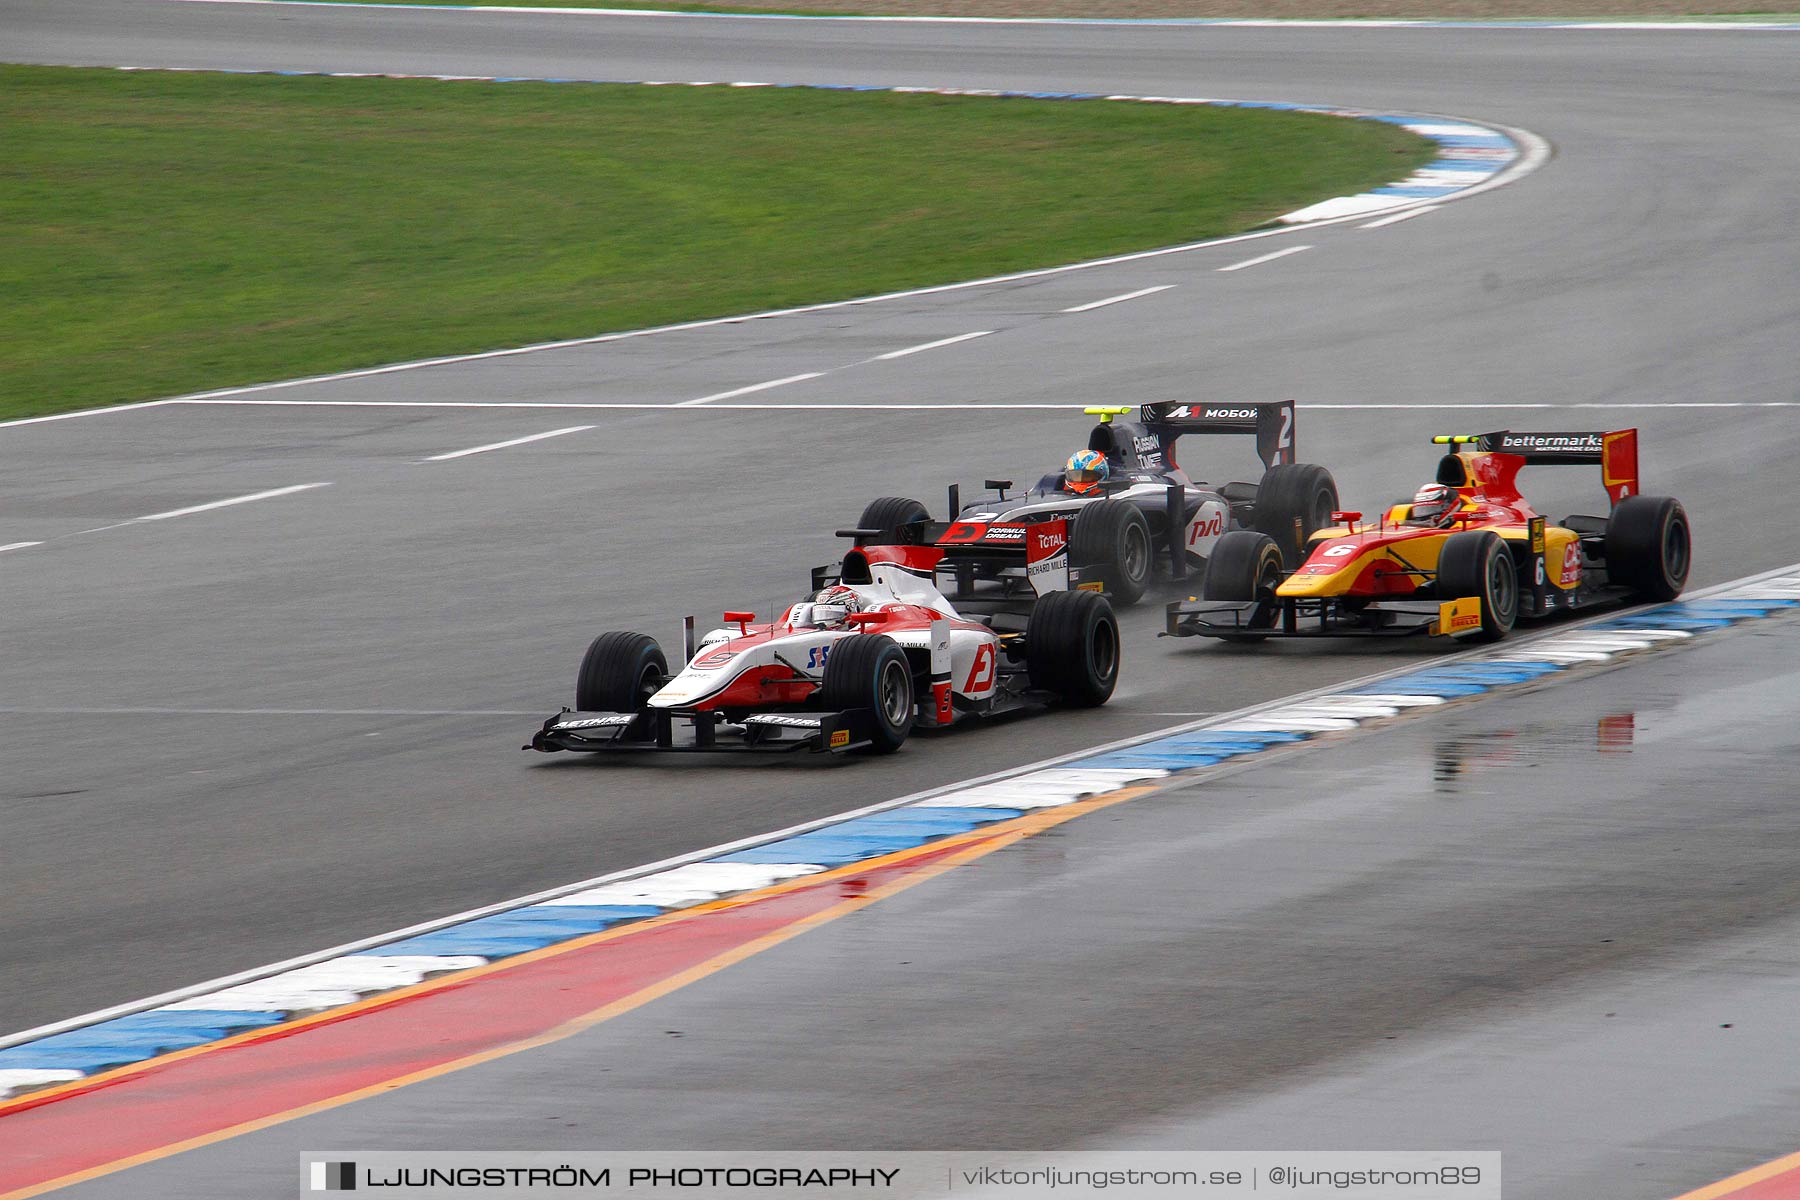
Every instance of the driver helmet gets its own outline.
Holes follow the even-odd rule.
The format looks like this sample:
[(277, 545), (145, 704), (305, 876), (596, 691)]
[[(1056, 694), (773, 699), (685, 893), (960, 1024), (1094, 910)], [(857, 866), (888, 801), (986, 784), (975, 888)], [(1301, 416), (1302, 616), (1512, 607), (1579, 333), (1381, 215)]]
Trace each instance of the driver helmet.
[(864, 611), (866, 604), (853, 589), (839, 584), (819, 591), (810, 601), (795, 605), (790, 624), (793, 628), (832, 628), (843, 625), (849, 613)]
[(1446, 485), (1434, 482), (1421, 486), (1415, 494), (1409, 512), (1409, 519), (1423, 524), (1438, 525), (1444, 524), (1452, 514), (1456, 503), (1455, 491)]
[(1109, 470), (1105, 456), (1094, 450), (1088, 449), (1076, 452), (1068, 459), (1064, 473), (1065, 486), (1067, 490), (1079, 494), (1085, 494), (1095, 490), (1108, 478)]

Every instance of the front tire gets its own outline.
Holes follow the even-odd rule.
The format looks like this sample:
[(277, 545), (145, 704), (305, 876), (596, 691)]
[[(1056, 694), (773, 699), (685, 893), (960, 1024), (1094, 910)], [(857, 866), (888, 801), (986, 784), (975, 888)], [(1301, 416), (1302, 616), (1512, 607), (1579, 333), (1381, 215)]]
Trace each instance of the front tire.
[[(1283, 556), (1275, 540), (1265, 534), (1248, 530), (1238, 530), (1224, 534), (1215, 545), (1200, 589), (1203, 600), (1236, 603), (1259, 602), (1249, 615), (1248, 623), (1251, 628), (1273, 628), (1278, 611), (1276, 592), (1283, 575)], [(1232, 643), (1263, 641), (1262, 634), (1225, 635), (1222, 640)]]
[(882, 530), (878, 537), (856, 539), (855, 545), (919, 545), (918, 528), (930, 520), (928, 509), (919, 500), (903, 497), (882, 497), (872, 501), (866, 506), (857, 522), (857, 528)]
[[(1260, 482), (1254, 504), (1252, 528), (1274, 540), (1285, 560), (1299, 564), (1306, 556), (1306, 547), (1312, 534), (1330, 524), (1331, 514), (1339, 508), (1339, 497), (1334, 478), (1326, 468), (1315, 464), (1285, 464), (1269, 468)], [(1296, 519), (1300, 529), (1296, 535)]]
[(829, 711), (864, 709), (872, 711), (871, 744), (861, 750), (872, 755), (896, 752), (908, 737), (916, 714), (912, 672), (903, 650), (887, 635), (857, 634), (833, 642), (823, 673), (818, 701)]
[(635, 712), (641, 710), (669, 676), (666, 659), (656, 640), (644, 634), (629, 632), (607, 632), (596, 637), (585, 653), (578, 675), (576, 694), (576, 709), (586, 712)]
[(1488, 529), (1452, 533), (1441, 547), (1436, 576), (1436, 596), (1441, 601), (1473, 597), (1481, 602), (1481, 629), (1464, 639), (1473, 642), (1491, 642), (1503, 639), (1516, 623), (1519, 599), (1517, 567), (1502, 538)]
[(1117, 620), (1108, 601), (1097, 593), (1076, 591), (1051, 592), (1038, 600), (1029, 614), (1025, 636), (1025, 654), (1031, 686), (1055, 693), (1063, 703), (1073, 707), (1094, 707), (1106, 703), (1115, 689), (1119, 671), (1120, 641)]
[(1621, 499), (1608, 520), (1603, 551), (1609, 580), (1630, 588), (1636, 597), (1654, 601), (1670, 601), (1681, 595), (1688, 577), (1691, 559), (1691, 535), (1685, 508), (1673, 498), (1640, 496)]
[(1152, 539), (1146, 518), (1136, 506), (1123, 500), (1099, 499), (1079, 509), (1072, 524), (1069, 549), (1070, 560), (1073, 565), (1097, 568), (1106, 593), (1121, 607), (1135, 604), (1144, 594), (1150, 579), (1154, 554)]

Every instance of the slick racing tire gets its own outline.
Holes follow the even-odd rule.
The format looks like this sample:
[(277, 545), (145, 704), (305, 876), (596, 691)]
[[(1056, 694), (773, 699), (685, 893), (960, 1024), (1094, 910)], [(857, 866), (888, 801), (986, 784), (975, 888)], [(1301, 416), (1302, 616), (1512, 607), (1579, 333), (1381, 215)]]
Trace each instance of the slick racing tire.
[[(1251, 628), (1272, 628), (1279, 610), (1275, 593), (1283, 575), (1283, 556), (1275, 540), (1265, 534), (1248, 530), (1238, 530), (1224, 534), (1214, 546), (1201, 587), (1201, 598), (1208, 601), (1233, 602), (1259, 602), (1247, 617)], [(1263, 641), (1262, 635), (1248, 633), (1223, 636), (1222, 640), (1233, 644)]]
[(586, 712), (638, 712), (668, 677), (667, 661), (657, 642), (647, 635), (629, 632), (608, 632), (600, 635), (590, 644), (580, 666), (576, 692), (576, 709)]
[(903, 497), (882, 497), (872, 501), (866, 506), (857, 522), (856, 528), (882, 530), (878, 537), (856, 539), (855, 545), (919, 545), (918, 527), (930, 520), (928, 509), (919, 501)]
[[(1259, 485), (1254, 505), (1251, 528), (1272, 538), (1280, 549), (1284, 561), (1298, 565), (1305, 559), (1308, 540), (1314, 532), (1329, 525), (1332, 512), (1339, 508), (1339, 498), (1334, 478), (1326, 468), (1315, 464), (1276, 465), (1266, 471)], [(1299, 532), (1296, 536), (1296, 519), (1299, 523)]]
[(1078, 510), (1070, 532), (1069, 553), (1071, 565), (1097, 571), (1107, 594), (1121, 607), (1133, 605), (1142, 597), (1150, 579), (1154, 554), (1153, 544), (1147, 520), (1137, 506), (1121, 500), (1101, 499), (1087, 504)]
[(1036, 602), (1029, 615), (1025, 635), (1025, 653), (1031, 686), (1055, 693), (1063, 703), (1073, 707), (1094, 707), (1105, 703), (1113, 693), (1119, 673), (1120, 641), (1117, 620), (1108, 601), (1096, 592), (1060, 591), (1046, 594)]
[(1481, 629), (1463, 639), (1474, 642), (1500, 641), (1513, 628), (1518, 614), (1519, 590), (1517, 567), (1502, 538), (1488, 529), (1452, 533), (1441, 547), (1436, 576), (1436, 597), (1441, 601), (1473, 597), (1481, 602)]
[(872, 713), (870, 733), (871, 744), (861, 749), (863, 753), (886, 754), (898, 750), (910, 732), (916, 713), (912, 671), (904, 652), (894, 640), (886, 635), (857, 634), (835, 641), (825, 664), (818, 700), (827, 711), (868, 710)]
[(1671, 601), (1681, 594), (1687, 581), (1691, 559), (1691, 535), (1687, 516), (1682, 505), (1673, 498), (1640, 496), (1621, 499), (1609, 518), (1604, 540), (1604, 557), (1609, 581), (1627, 586), (1639, 598), (1655, 601)]

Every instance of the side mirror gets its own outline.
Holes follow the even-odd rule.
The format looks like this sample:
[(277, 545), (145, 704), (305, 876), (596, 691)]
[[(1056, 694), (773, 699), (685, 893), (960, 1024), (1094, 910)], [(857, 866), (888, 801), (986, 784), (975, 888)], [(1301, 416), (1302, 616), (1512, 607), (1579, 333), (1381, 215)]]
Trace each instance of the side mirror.
[(740, 611), (733, 610), (722, 613), (722, 620), (728, 623), (737, 623), (740, 628), (740, 634), (747, 634), (747, 624), (755, 619), (755, 613), (751, 611)]

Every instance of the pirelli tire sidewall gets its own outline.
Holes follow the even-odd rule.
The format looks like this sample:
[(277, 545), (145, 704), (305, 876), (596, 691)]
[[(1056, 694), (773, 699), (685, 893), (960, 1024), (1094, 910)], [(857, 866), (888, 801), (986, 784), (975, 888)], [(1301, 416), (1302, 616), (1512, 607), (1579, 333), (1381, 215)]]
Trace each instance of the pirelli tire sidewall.
[(910, 731), (917, 712), (912, 670), (904, 651), (891, 637), (879, 634), (855, 634), (833, 642), (825, 664), (819, 691), (819, 702), (826, 711), (866, 710), (871, 713), (870, 730), (871, 744), (863, 749), (864, 753), (885, 754), (898, 750)]
[[(1252, 518), (1252, 529), (1271, 537), (1280, 549), (1284, 560), (1298, 565), (1305, 557), (1307, 543), (1313, 533), (1330, 524), (1331, 513), (1339, 508), (1339, 497), (1334, 478), (1325, 467), (1315, 464), (1280, 464), (1267, 470), (1259, 483)], [(1295, 530), (1296, 518), (1301, 526), (1297, 537)]]
[(1033, 688), (1055, 693), (1064, 704), (1074, 707), (1094, 707), (1106, 703), (1116, 687), (1120, 664), (1120, 640), (1118, 623), (1110, 603), (1100, 594), (1082, 591), (1051, 592), (1038, 600), (1030, 612), (1025, 633), (1025, 651), (1029, 676)]
[[(1201, 599), (1227, 603), (1258, 602), (1244, 622), (1251, 628), (1273, 628), (1278, 615), (1280, 604), (1275, 594), (1284, 574), (1283, 554), (1275, 540), (1265, 534), (1249, 530), (1235, 530), (1225, 534), (1215, 543), (1200, 589)], [(1232, 634), (1222, 636), (1226, 642), (1244, 643), (1264, 640), (1257, 634)]]
[(1669, 601), (1678, 597), (1686, 586), (1691, 563), (1691, 533), (1684, 507), (1672, 497), (1637, 496), (1623, 498), (1612, 511), (1603, 542), (1608, 581), (1628, 587), (1639, 598), (1654, 601)]
[(1146, 517), (1137, 506), (1121, 499), (1104, 498), (1087, 503), (1076, 513), (1070, 530), (1069, 551), (1071, 565), (1097, 572), (1110, 600), (1122, 608), (1134, 604), (1142, 597), (1150, 581), (1155, 555), (1155, 546)]
[(576, 710), (587, 712), (634, 712), (640, 710), (668, 676), (667, 661), (656, 640), (644, 634), (632, 632), (607, 632), (596, 637), (587, 649), (578, 672), (576, 695)]
[(1466, 530), (1449, 535), (1441, 548), (1436, 575), (1436, 594), (1439, 601), (1473, 597), (1481, 602), (1481, 627), (1479, 632), (1468, 635), (1467, 641), (1488, 642), (1501, 640), (1511, 631), (1517, 619), (1520, 593), (1517, 565), (1503, 539), (1491, 530)]
[(919, 544), (919, 529), (930, 520), (929, 511), (922, 502), (911, 498), (890, 496), (877, 498), (866, 505), (855, 528), (882, 530), (880, 536), (873, 538), (857, 538), (854, 544), (898, 545)]

